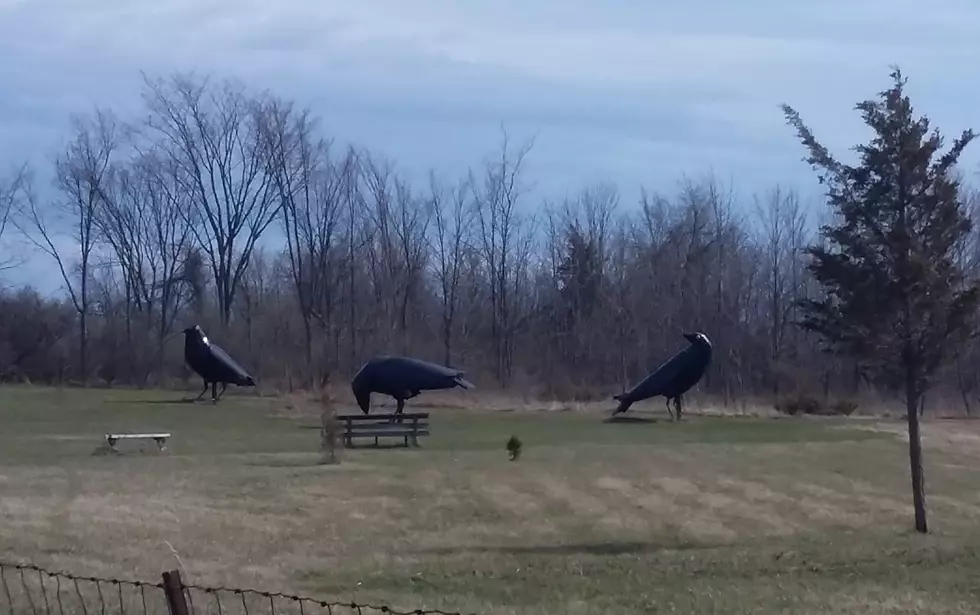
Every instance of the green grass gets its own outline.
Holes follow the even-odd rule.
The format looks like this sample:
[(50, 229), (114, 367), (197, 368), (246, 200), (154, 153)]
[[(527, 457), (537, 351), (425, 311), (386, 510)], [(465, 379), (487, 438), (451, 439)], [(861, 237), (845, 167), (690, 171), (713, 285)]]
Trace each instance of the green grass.
[[(90, 453), (91, 445), (109, 431), (164, 431), (176, 434), (171, 446), (178, 455), (224, 455), (242, 453), (278, 453), (310, 449), (317, 444), (318, 417), (290, 418), (273, 414), (282, 400), (229, 395), (219, 405), (183, 403), (181, 392), (124, 390), (115, 391), (11, 387), (0, 389), (2, 432), (0, 436), (0, 463), (64, 462), (71, 455)], [(469, 451), (501, 449), (511, 434), (516, 434), (527, 447), (566, 447), (584, 444), (592, 446), (669, 445), (696, 443), (737, 444), (858, 440), (881, 438), (881, 434), (865, 431), (837, 429), (843, 421), (778, 420), (755, 418), (702, 417), (677, 425), (659, 417), (644, 423), (604, 423), (600, 415), (570, 412), (506, 412), (484, 413), (440, 408), (430, 411), (433, 417), (432, 435), (425, 439), (425, 451)], [(37, 444), (53, 438), (59, 441), (57, 448)], [(347, 405), (340, 412), (360, 412)]]
[[(339, 466), (319, 466), (317, 417), (284, 414), (284, 400), (227, 395), (218, 405), (177, 403), (183, 394), (163, 391), (103, 391), (12, 387), (0, 389), (0, 559), (26, 561), (81, 573), (157, 580), (161, 571), (177, 566), (174, 548), (189, 581), (299, 592), (335, 599), (385, 603), (404, 610), (423, 606), (482, 613), (633, 613), (664, 612), (787, 613), (967, 613), (978, 603), (980, 478), (976, 472), (980, 438), (972, 422), (942, 421), (925, 425), (927, 485), (933, 533), (924, 537), (911, 532), (906, 447), (896, 435), (902, 424), (850, 419), (825, 420), (686, 417), (684, 422), (604, 424), (605, 415), (591, 412), (499, 412), (433, 407), (432, 432), (419, 449), (341, 450)], [(106, 431), (171, 431), (168, 453), (93, 456)], [(520, 460), (510, 462), (504, 444), (513, 433), (524, 443)], [(342, 396), (341, 412), (357, 412)]]

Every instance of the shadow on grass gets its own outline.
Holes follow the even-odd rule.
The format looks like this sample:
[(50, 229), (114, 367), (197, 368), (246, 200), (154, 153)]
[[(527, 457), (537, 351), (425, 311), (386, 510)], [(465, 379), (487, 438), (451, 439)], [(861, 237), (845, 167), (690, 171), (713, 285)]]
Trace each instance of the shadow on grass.
[(178, 399), (138, 399), (134, 400), (120, 399), (107, 400), (103, 403), (112, 404), (124, 404), (128, 405), (141, 404), (164, 405), (183, 404), (192, 404), (196, 403), (213, 405), (210, 399), (203, 399), (197, 400), (193, 398), (180, 398)]
[(324, 465), (320, 459), (305, 459), (303, 460), (279, 460), (253, 461), (245, 462), (244, 466), (257, 467), (282, 468), (290, 468), (313, 467)]
[(691, 550), (709, 548), (714, 545), (687, 543), (671, 543), (673, 544), (635, 541), (619, 541), (621, 542), (578, 543), (551, 545), (527, 545), (498, 547), (478, 545), (454, 547), (441, 547), (422, 550), (422, 553), (437, 555), (452, 555), (466, 553), (490, 553), (516, 555), (542, 555), (565, 556), (579, 554), (583, 555), (610, 556), (633, 554), (654, 553), (666, 551)]
[(633, 424), (637, 423), (644, 424), (652, 424), (657, 423), (661, 420), (657, 418), (651, 418), (633, 415), (634, 416), (627, 416), (618, 415), (614, 416), (610, 416), (603, 420), (604, 423), (611, 424), (621, 423), (626, 424)]

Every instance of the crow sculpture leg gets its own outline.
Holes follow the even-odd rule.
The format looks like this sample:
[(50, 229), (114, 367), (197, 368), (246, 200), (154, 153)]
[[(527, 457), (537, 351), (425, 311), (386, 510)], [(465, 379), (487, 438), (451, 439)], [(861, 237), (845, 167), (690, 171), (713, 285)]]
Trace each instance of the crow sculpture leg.
[(223, 395), (226, 390), (228, 386), (228, 383), (223, 382), (221, 392), (216, 395), (215, 400), (216, 401)]
[[(405, 401), (409, 399), (413, 398), (419, 395), (420, 391), (416, 390), (408, 391), (404, 393), (400, 396), (395, 397), (397, 404), (395, 414), (402, 414), (404, 409)], [(399, 416), (398, 423), (402, 422), (402, 418)], [(394, 422), (394, 417), (392, 417), (392, 422)]]
[[(672, 421), (680, 421), (682, 414), (682, 396), (678, 395), (679, 396), (667, 397), (666, 400), (666, 405), (668, 412), (671, 417)], [(673, 400), (676, 413), (671, 409), (671, 402)]]
[(209, 383), (205, 380), (204, 382), (204, 386), (202, 390), (199, 394), (193, 401), (197, 401), (201, 399), (202, 397), (206, 392), (208, 388)]
[[(394, 396), (397, 405), (394, 414), (396, 415), (400, 415), (403, 411), (405, 400), (402, 396)], [(392, 416), (389, 420), (389, 423), (394, 423), (396, 420), (396, 416)], [(398, 421), (401, 422), (401, 418), (399, 416)]]

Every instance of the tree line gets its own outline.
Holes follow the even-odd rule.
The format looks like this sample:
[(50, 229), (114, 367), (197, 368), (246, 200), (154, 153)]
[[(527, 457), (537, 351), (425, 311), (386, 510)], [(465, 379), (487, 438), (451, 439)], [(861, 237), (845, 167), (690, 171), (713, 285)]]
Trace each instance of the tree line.
[[(72, 120), (70, 139), (52, 163), (52, 190), (39, 191), (37, 170), (28, 164), (0, 179), (0, 236), (23, 238), (57, 268), (66, 296), (47, 300), (29, 286), (0, 291), (0, 379), (12, 381), (152, 386), (190, 378), (183, 364), (181, 329), (198, 323), (255, 374), (262, 385), (286, 389), (315, 386), (328, 373), (347, 379), (371, 354), (407, 354), (462, 367), (483, 388), (503, 388), (551, 399), (606, 399), (643, 376), (684, 345), (683, 331), (703, 331), (715, 344), (714, 362), (700, 388), (725, 403), (803, 394), (815, 398), (901, 392), (901, 384), (874, 377), (860, 352), (828, 352), (826, 330), (804, 325), (812, 306), (828, 297), (827, 281), (814, 266), (813, 247), (828, 243), (819, 227), (840, 217), (831, 206), (809, 212), (795, 189), (778, 184), (743, 201), (712, 175), (682, 178), (673, 192), (644, 191), (638, 204), (623, 203), (611, 182), (572, 187), (576, 194), (559, 202), (536, 202), (528, 196), (526, 162), (533, 154), (533, 141), (515, 142), (506, 132), (484, 163), (451, 179), (433, 171), (425, 182), (411, 182), (384, 155), (328, 138), (313, 111), (269, 92), (252, 90), (239, 81), (177, 74), (143, 79), (141, 111), (126, 119), (103, 107)], [(939, 365), (930, 386), (969, 411), (977, 403), (978, 345), (970, 340), (952, 360)], [(975, 277), (980, 263), (980, 237), (971, 225), (956, 246), (956, 266)], [(963, 187), (956, 196), (971, 222), (980, 216), (973, 191)], [(0, 267), (17, 267), (18, 254), (0, 255)]]

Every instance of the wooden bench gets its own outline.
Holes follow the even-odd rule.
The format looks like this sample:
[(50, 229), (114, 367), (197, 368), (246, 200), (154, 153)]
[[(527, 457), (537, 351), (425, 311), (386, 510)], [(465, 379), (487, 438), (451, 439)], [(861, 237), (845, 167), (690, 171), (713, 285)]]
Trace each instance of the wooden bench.
[(165, 450), (165, 444), (167, 439), (171, 437), (171, 433), (123, 433), (119, 434), (111, 433), (105, 435), (105, 440), (111, 450), (115, 450), (116, 441), (128, 439), (153, 439), (157, 444), (160, 451)]
[(399, 437), (403, 439), (404, 446), (408, 447), (410, 439), (413, 446), (419, 446), (418, 437), (429, 435), (429, 413), (392, 413), (390, 414), (360, 414), (338, 415), (335, 420), (343, 423), (342, 439), (346, 448), (353, 448), (355, 438), (373, 438), (375, 447), (379, 446), (379, 437)]

